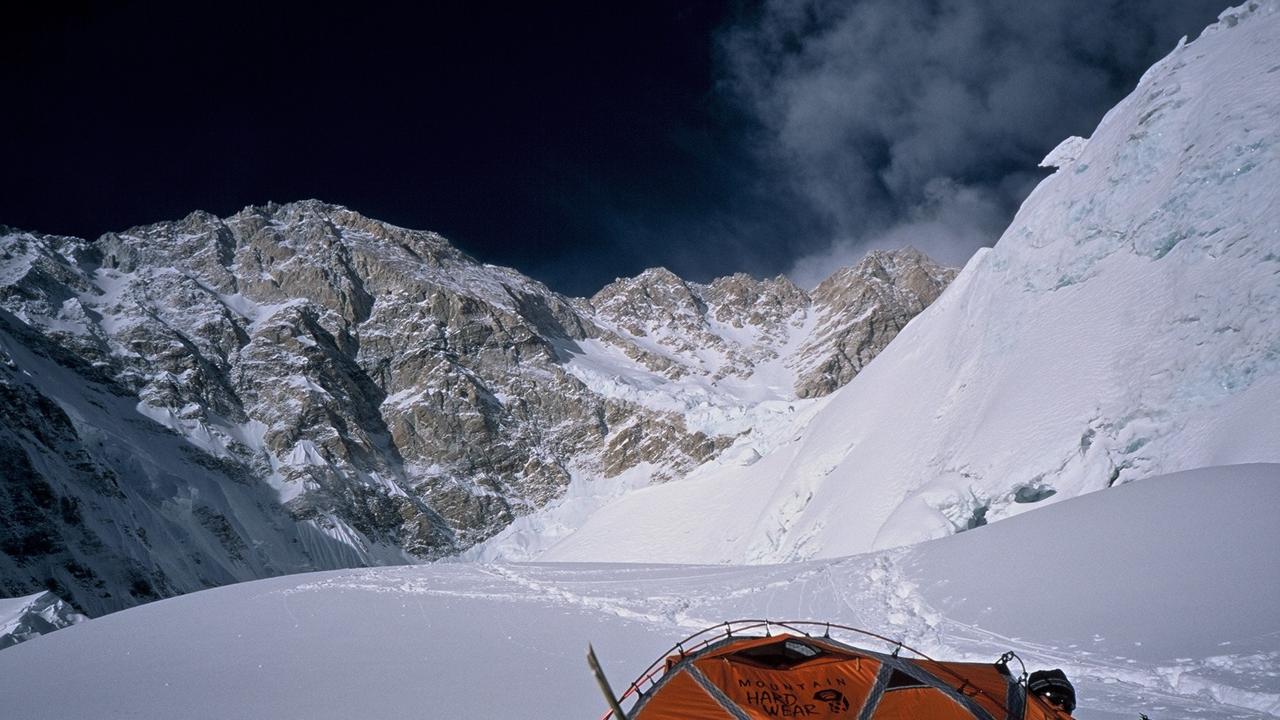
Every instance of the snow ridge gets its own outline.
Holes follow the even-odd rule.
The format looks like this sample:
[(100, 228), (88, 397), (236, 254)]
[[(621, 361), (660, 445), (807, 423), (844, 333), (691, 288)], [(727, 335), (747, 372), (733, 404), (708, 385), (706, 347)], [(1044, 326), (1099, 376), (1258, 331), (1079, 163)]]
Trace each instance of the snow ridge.
[(995, 247), (977, 254), (938, 300), (906, 326), (887, 349), (826, 401), (789, 439), (747, 467), (711, 462), (680, 482), (633, 493), (604, 507), (540, 559), (574, 561), (775, 562), (835, 556), (909, 544), (964, 531), (1064, 499), (1164, 473), (1219, 464), (1280, 461), (1280, 283), (1280, 122), (1280, 11), (1271, 1), (1235, 7), (1195, 42), (1181, 44), (1147, 73), (1133, 93), (1105, 116), (1090, 139), (1064, 142), (1047, 160), (1060, 168), (1035, 189)]

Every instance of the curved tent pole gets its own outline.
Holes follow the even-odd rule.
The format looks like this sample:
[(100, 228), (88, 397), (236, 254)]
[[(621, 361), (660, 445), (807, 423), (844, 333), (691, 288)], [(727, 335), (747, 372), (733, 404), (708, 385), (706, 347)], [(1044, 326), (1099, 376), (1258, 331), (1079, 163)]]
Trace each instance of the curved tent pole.
[[(677, 654), (682, 658), (695, 653), (723, 639), (732, 638), (735, 634), (763, 628), (769, 637), (773, 627), (789, 630), (805, 637), (814, 637), (811, 633), (797, 626), (824, 627), (825, 631), (822, 637), (830, 640), (830, 631), (834, 628), (876, 639), (894, 647), (892, 657), (897, 657), (899, 652), (904, 649), (912, 653), (960, 683), (959, 688), (972, 688), (975, 694), (983, 695), (1008, 715), (1009, 711), (1003, 700), (993, 697), (955, 671), (921, 651), (897, 640), (863, 629), (836, 623), (802, 620), (741, 619), (728, 621), (702, 629), (684, 638), (671, 646), (640, 674), (617, 699), (619, 703), (633, 695), (640, 696), (644, 694), (643, 686), (650, 689), (665, 672), (667, 658)], [(616, 713), (612, 708), (599, 720), (607, 720)]]

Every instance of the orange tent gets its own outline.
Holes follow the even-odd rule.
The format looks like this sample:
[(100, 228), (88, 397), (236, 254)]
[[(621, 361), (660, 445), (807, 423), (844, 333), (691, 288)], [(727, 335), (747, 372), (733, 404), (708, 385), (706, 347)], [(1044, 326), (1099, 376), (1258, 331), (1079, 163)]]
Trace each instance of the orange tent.
[[(898, 652), (882, 653), (857, 648), (830, 638), (830, 624), (821, 637), (797, 631), (796, 623), (740, 621), (724, 624), (718, 638), (706, 639), (686, 651), (683, 643), (629, 687), (624, 695), (638, 698), (627, 713), (629, 720), (747, 720), (777, 718), (836, 718), (854, 720), (1060, 720), (1071, 717), (1026, 693), (1024, 683), (1001, 663), (963, 663), (899, 657)], [(749, 634), (762, 625), (766, 635)], [(772, 627), (788, 630), (774, 635)], [(742, 628), (740, 623), (759, 623)]]

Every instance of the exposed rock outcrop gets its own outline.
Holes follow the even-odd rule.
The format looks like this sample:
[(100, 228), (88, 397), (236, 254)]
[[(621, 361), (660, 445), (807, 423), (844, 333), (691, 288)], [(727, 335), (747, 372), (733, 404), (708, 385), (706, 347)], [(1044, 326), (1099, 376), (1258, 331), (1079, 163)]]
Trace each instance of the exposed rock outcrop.
[(816, 329), (798, 353), (796, 365), (798, 377), (795, 387), (796, 395), (802, 398), (823, 396), (846, 384), (889, 343), (908, 322), (936, 299), (956, 275), (956, 270), (939, 265), (917, 250), (909, 248), (897, 252), (873, 251), (854, 267), (841, 269), (819, 284), (812, 294), (814, 309), (819, 318)]
[(46, 591), (28, 596), (4, 600), (0, 600), (0, 650), (50, 632), (82, 622), (88, 619), (51, 592)]
[[(0, 234), (0, 304), (9, 319), (4, 342), (27, 350), (10, 354), (0, 390), (8, 396), (0, 453), (31, 482), (7, 481), (9, 520), (3, 528), (13, 593), (54, 581), (91, 612), (253, 575), (347, 564), (440, 558), (468, 547), (561, 495), (573, 477), (611, 477), (643, 467), (653, 481), (678, 477), (727, 448), (750, 424), (720, 425), (696, 417), (699, 406), (729, 417), (762, 398), (789, 399), (822, 396), (848, 381), (910, 318), (936, 297), (952, 274), (916, 252), (878, 253), (822, 283), (811, 296), (783, 277), (762, 281), (740, 274), (698, 285), (659, 268), (616, 281), (589, 299), (567, 299), (511, 269), (479, 264), (434, 233), (397, 228), (330, 204), (306, 202), (252, 207), (225, 219), (205, 213), (85, 240), (4, 229)], [(161, 483), (118, 457), (88, 448), (108, 420), (78, 411), (85, 395), (106, 394), (186, 439), (183, 463), (198, 462), (209, 483), (233, 487), (239, 500), (210, 505), (175, 478)], [(218, 573), (154, 562), (144, 533), (159, 527), (149, 513), (171, 521), (178, 506), (182, 520), (164, 532), (200, 534), (186, 558)], [(119, 514), (121, 532), (89, 537), (66, 517), (93, 497), (92, 514)], [(65, 370), (56, 384), (29, 373), (31, 346)], [(295, 551), (272, 557), (261, 544), (291, 545)], [(252, 523), (235, 515), (245, 503), (255, 506)], [(34, 556), (48, 559), (42, 571), (29, 570)], [(268, 537), (253, 537), (263, 524), (275, 528)]]

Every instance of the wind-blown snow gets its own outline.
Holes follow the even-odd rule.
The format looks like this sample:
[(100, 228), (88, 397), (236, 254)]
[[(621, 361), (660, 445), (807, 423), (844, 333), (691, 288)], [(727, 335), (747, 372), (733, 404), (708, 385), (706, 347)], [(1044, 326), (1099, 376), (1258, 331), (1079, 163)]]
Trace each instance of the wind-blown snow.
[(749, 467), (708, 465), (681, 481), (637, 491), (601, 509), (578, 531), (540, 557), (544, 560), (766, 562), (836, 556), (941, 537), (1074, 496), (1162, 473), (1211, 465), (1280, 460), (1280, 157), (1280, 5), (1269, 1), (1230, 11), (1195, 42), (1181, 45), (1148, 72), (1133, 93), (1104, 118), (1090, 140), (1063, 144), (1048, 160), (1063, 167), (1036, 188), (996, 246), (975, 256), (949, 288), (791, 440)]
[(704, 626), (732, 618), (816, 619), (854, 625), (904, 641), (936, 657), (990, 661), (1011, 648), (1031, 667), (1063, 667), (1079, 688), (1081, 720), (1151, 718), (1258, 718), (1280, 714), (1280, 572), (1273, 555), (1280, 542), (1280, 464), (1207, 469), (1158, 478), (1075, 499), (964, 534), (908, 548), (844, 558), (773, 566), (525, 565), (452, 564), (328, 572), (269, 579), (194, 593), (109, 615), (0, 652), (6, 715), (33, 720), (78, 717), (148, 719), (422, 717), (597, 718), (605, 709), (582, 658), (587, 642), (594, 643), (616, 687), (624, 684), (679, 638)]

